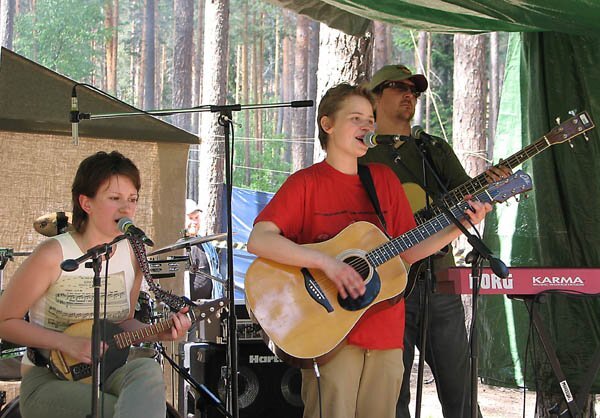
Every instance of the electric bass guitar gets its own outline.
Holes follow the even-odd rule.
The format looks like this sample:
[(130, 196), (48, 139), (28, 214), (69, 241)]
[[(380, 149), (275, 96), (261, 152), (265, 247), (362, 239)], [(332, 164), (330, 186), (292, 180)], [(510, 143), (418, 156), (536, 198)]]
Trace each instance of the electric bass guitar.
[[(403, 292), (406, 284), (406, 268), (399, 254), (453, 223), (445, 213), (437, 216), (418, 227), (389, 241), (380, 229), (368, 222), (357, 222), (348, 226), (332, 239), (323, 242), (305, 245), (337, 258), (353, 267), (362, 277), (366, 286), (365, 294), (356, 299), (340, 297), (333, 282), (329, 280), (321, 270), (291, 266), (258, 257), (247, 270), (245, 281), (246, 302), (249, 310), (278, 351), (284, 353), (283, 360), (302, 367), (310, 367), (312, 358), (321, 364), (327, 360), (326, 355), (340, 345), (357, 322), (371, 306), (399, 295)], [(515, 195), (530, 190), (532, 186), (530, 176), (520, 171), (508, 178), (490, 185), (472, 199), (484, 202), (502, 202)], [(469, 203), (463, 201), (449, 209), (459, 219), (463, 218)]]
[[(170, 329), (173, 325), (173, 319), (169, 318), (152, 325), (132, 331), (123, 331), (117, 324), (104, 320), (100, 321), (101, 329), (107, 330), (103, 341), (108, 344), (108, 348), (104, 353), (101, 360), (104, 364), (101, 368), (101, 382), (105, 381), (115, 370), (126, 363), (130, 346), (143, 341), (152, 336)], [(92, 365), (79, 362), (67, 354), (57, 350), (51, 350), (49, 360), (50, 368), (56, 376), (64, 380), (77, 381), (84, 383), (91, 383)], [(217, 315), (226, 306), (227, 298), (221, 298), (197, 305), (188, 303), (189, 309), (187, 314), (193, 322), (209, 319), (212, 315)], [(87, 320), (72, 325), (63, 332), (69, 336), (87, 337), (91, 338), (93, 320)]]

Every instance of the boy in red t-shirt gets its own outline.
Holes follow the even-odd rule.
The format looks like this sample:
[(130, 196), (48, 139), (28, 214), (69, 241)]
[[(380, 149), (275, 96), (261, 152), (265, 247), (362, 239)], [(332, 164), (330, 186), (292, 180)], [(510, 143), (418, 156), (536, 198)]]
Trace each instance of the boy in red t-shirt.
[[(362, 140), (365, 134), (374, 129), (373, 98), (365, 88), (342, 83), (328, 90), (320, 103), (318, 112), (319, 140), (327, 153), (326, 160), (292, 174), (257, 218), (248, 242), (248, 250), (258, 256), (289, 265), (322, 270), (334, 284), (342, 298), (357, 298), (365, 293), (365, 285), (360, 274), (349, 265), (316, 249), (301, 245), (329, 240), (353, 222), (368, 221), (384, 230), (358, 174), (357, 159), (366, 153), (367, 147)], [(320, 367), (320, 383), (312, 369), (302, 370), (302, 397), (305, 405), (304, 418), (326, 418), (369, 417), (390, 418), (394, 416), (403, 374), (402, 354), (404, 321), (404, 302), (395, 304), (380, 303), (367, 310), (346, 338), (347, 344), (337, 351), (330, 361)], [(381, 164), (368, 164), (389, 235), (398, 236), (416, 226), (411, 210), (399, 180), (390, 168)], [(452, 225), (400, 254), (405, 263), (414, 263), (446, 245), (461, 233)], [(473, 209), (465, 212), (474, 224), (478, 224), (492, 207), (488, 204), (470, 202)]]

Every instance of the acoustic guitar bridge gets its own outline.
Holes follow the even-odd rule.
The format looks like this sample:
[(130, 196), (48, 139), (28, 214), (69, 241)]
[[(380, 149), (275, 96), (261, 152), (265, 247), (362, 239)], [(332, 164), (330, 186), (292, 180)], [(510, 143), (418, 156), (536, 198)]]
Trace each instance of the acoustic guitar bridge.
[(307, 268), (301, 268), (301, 272), (304, 278), (305, 287), (312, 299), (322, 306), (330, 313), (334, 311), (334, 309), (317, 282)]

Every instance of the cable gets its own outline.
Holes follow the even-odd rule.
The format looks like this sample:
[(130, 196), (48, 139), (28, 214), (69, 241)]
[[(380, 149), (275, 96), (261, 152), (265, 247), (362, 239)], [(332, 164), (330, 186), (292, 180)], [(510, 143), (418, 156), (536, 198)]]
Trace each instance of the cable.
[(317, 382), (318, 401), (319, 407), (319, 418), (323, 418), (322, 407), (321, 386), (320, 377), (320, 373), (318, 365), (316, 359), (313, 359), (313, 367), (315, 374), (315, 375)]

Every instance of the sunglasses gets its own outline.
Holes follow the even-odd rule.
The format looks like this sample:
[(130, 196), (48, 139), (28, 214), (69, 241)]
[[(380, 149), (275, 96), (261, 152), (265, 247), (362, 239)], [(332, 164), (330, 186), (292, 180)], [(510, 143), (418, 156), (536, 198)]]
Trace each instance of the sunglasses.
[(388, 81), (380, 85), (380, 92), (387, 88), (391, 88), (396, 90), (402, 93), (411, 92), (415, 98), (420, 98), (421, 92), (417, 90), (416, 86), (411, 85), (404, 83), (400, 81)]

